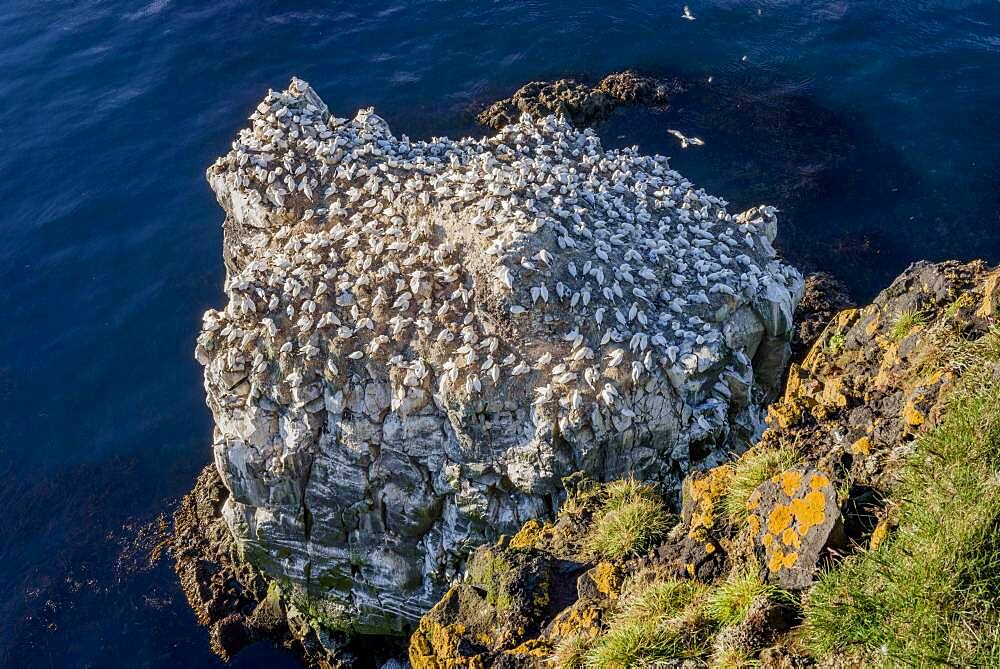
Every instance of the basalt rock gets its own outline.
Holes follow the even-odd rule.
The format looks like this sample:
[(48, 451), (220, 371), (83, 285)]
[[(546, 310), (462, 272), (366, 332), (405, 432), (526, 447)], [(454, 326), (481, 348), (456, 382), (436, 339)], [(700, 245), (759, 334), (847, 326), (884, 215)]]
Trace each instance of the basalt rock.
[(797, 360), (805, 355), (833, 317), (840, 312), (855, 305), (845, 285), (831, 274), (824, 272), (813, 272), (805, 276), (804, 291), (803, 296), (798, 305), (795, 316), (795, 331), (792, 340), (793, 355)]
[(558, 119), (523, 116), (491, 138), (419, 142), (397, 136), (369, 109), (351, 119), (335, 118), (307, 83), (295, 79), (287, 91), (269, 93), (229, 151), (208, 170), (207, 178), (225, 212), (226, 305), (206, 312), (195, 355), (204, 366), (207, 401), (215, 420), (214, 461), (227, 492), (221, 513), (240, 553), (263, 574), (281, 584), (283, 599), (319, 627), (363, 633), (401, 633), (434, 604), (462, 569), (471, 548), (534, 518), (552, 518), (565, 495), (560, 479), (576, 471), (604, 481), (633, 472), (677, 498), (683, 476), (741, 451), (758, 429), (760, 403), (776, 389), (789, 351), (793, 311), (802, 291), (802, 276), (775, 257), (775, 210), (759, 206), (737, 215), (670, 169), (664, 157), (603, 149), (597, 136)]
[(595, 86), (573, 79), (560, 79), (549, 82), (531, 82), (523, 86), (508, 98), (496, 102), (479, 114), (478, 119), (485, 126), (497, 130), (516, 122), (524, 112), (538, 118), (551, 115), (561, 116), (571, 123), (581, 127), (591, 126), (608, 118), (616, 108), (622, 105), (661, 105), (667, 103), (671, 97), (684, 89), (680, 81), (672, 79), (656, 79), (628, 70), (608, 75)]
[(786, 590), (801, 590), (812, 584), (821, 558), (832, 550), (847, 548), (836, 487), (828, 474), (810, 467), (787, 469), (764, 482), (751, 496), (748, 502), (749, 535), (754, 544), (764, 576)]

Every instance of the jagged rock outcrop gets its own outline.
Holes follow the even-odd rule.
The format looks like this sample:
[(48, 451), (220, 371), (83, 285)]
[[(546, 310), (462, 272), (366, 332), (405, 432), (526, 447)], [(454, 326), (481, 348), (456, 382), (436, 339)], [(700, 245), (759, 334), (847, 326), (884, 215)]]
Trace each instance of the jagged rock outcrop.
[(762, 206), (737, 215), (670, 169), (664, 157), (603, 150), (597, 137), (553, 117), (521, 120), (490, 138), (420, 142), (393, 135), (384, 121), (367, 109), (351, 120), (335, 118), (307, 83), (295, 79), (287, 91), (268, 93), (227, 153), (206, 174), (225, 212), (226, 306), (206, 312), (195, 355), (204, 366), (207, 401), (215, 419), (214, 460), (229, 495), (222, 508), (226, 523), (247, 559), (281, 585), (285, 598), (321, 625), (366, 633), (400, 631), (429, 608), (461, 570), (470, 548), (531, 518), (552, 518), (564, 495), (561, 478), (577, 470), (604, 481), (632, 472), (675, 495), (690, 468), (710, 466), (744, 447), (757, 428), (759, 400), (778, 385), (788, 355), (793, 311), (802, 291), (802, 276), (776, 258), (774, 209)]
[[(848, 308), (833, 316), (816, 337), (807, 355), (789, 368), (784, 395), (769, 407), (769, 426), (758, 443), (737, 459), (687, 477), (679, 521), (647, 555), (610, 561), (595, 553), (592, 543), (602, 491), (578, 485), (556, 521), (528, 521), (516, 535), (477, 551), (471, 567), (487, 564), (503, 569), (503, 579), (483, 580), (481, 567), (468, 572), (423, 619), (411, 639), (410, 659), (419, 668), (490, 666), (518, 667), (581, 666), (582, 659), (623, 626), (633, 625), (627, 609), (650, 582), (671, 585), (676, 593), (686, 582), (696, 592), (684, 609), (664, 617), (649, 638), (640, 636), (635, 625), (616, 649), (637, 661), (599, 666), (644, 666), (637, 660), (734, 666), (757, 662), (773, 667), (816, 666), (788, 633), (802, 623), (801, 602), (824, 570), (834, 569), (845, 556), (876, 549), (891, 536), (898, 519), (892, 492), (919, 439), (944, 419), (950, 395), (971, 363), (953, 352), (983, 338), (995, 337), (1000, 310), (1000, 271), (976, 262), (915, 263), (864, 308)], [(734, 603), (734, 591), (754, 594), (737, 621), (722, 615), (707, 621), (700, 616), (719, 614), (712, 602)], [(525, 579), (526, 556), (535, 564), (550, 565), (548, 579)], [(693, 644), (666, 643), (679, 625)], [(514, 619), (518, 634), (496, 634)], [(509, 593), (510, 584), (523, 584), (524, 592)]]
[(525, 84), (507, 98), (497, 101), (478, 115), (479, 123), (496, 130), (517, 122), (523, 112), (537, 118), (551, 115), (560, 116), (580, 127), (591, 126), (608, 118), (618, 106), (639, 104), (664, 105), (674, 95), (684, 90), (684, 85), (677, 79), (657, 79), (627, 70), (608, 75), (594, 86), (574, 79), (560, 79), (549, 82), (537, 81)]

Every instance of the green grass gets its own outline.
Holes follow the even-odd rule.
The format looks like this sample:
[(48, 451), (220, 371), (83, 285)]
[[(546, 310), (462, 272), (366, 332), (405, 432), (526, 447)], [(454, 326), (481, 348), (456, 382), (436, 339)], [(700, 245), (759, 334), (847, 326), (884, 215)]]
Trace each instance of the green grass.
[(584, 669), (586, 653), (590, 647), (592, 640), (588, 635), (580, 631), (575, 631), (560, 638), (548, 659), (550, 665), (558, 669)]
[(846, 337), (841, 333), (837, 333), (831, 336), (827, 344), (827, 350), (834, 354), (839, 353), (843, 348), (846, 342)]
[(727, 492), (722, 501), (722, 509), (733, 524), (739, 527), (745, 522), (748, 514), (747, 503), (751, 495), (764, 481), (794, 465), (798, 456), (792, 449), (768, 449), (752, 454), (748, 453), (732, 464), (733, 476)]
[(899, 529), (879, 549), (854, 556), (823, 576), (807, 598), (801, 640), (813, 655), (823, 658), (853, 653), (878, 666), (1000, 666), (1000, 413), (995, 402), (1000, 393), (1000, 380), (992, 368), (1000, 356), (1000, 337), (995, 330), (976, 342), (957, 345), (949, 357), (957, 368), (966, 370), (961, 383), (951, 396), (943, 422), (918, 440), (916, 449), (893, 496), (901, 501)]
[(926, 325), (929, 321), (928, 315), (925, 311), (914, 308), (901, 311), (898, 315), (889, 333), (890, 339), (898, 342), (907, 336), (916, 328)]
[(635, 667), (661, 660), (697, 657), (703, 654), (705, 649), (700, 647), (692, 649), (690, 645), (692, 638), (682, 626), (672, 624), (668, 621), (633, 621), (616, 625), (597, 641), (585, 656), (584, 666), (588, 669), (623, 669), (627, 667)]
[(590, 533), (588, 543), (591, 551), (603, 559), (616, 560), (639, 556), (652, 548), (668, 529), (669, 515), (664, 504), (652, 487), (629, 478), (609, 484), (606, 488), (606, 499)]
[(754, 565), (750, 565), (748, 568), (736, 569), (730, 573), (726, 580), (712, 588), (705, 601), (705, 611), (707, 616), (721, 625), (739, 625), (745, 621), (755, 600), (763, 596), (775, 602), (785, 601), (790, 603), (793, 598), (785, 591), (763, 581)]
[(612, 619), (607, 631), (592, 643), (584, 656), (584, 666), (588, 669), (621, 669), (627, 667), (646, 666), (657, 661), (676, 659), (697, 659), (707, 654), (712, 630), (710, 622), (701, 615), (700, 597), (705, 587), (694, 582), (669, 579), (656, 579), (652, 583), (634, 584), (626, 591), (618, 612)]
[(646, 585), (629, 587), (624, 597), (625, 603), (620, 618), (628, 620), (647, 620), (673, 616), (679, 613), (704, 590), (704, 586), (692, 580), (660, 579)]

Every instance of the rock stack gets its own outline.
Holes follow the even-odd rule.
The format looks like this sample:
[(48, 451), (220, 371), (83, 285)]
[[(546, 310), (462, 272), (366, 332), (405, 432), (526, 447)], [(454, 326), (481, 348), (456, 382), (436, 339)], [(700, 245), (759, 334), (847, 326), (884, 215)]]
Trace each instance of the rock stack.
[(427, 611), (462, 567), (470, 548), (533, 518), (552, 517), (564, 496), (561, 478), (578, 471), (604, 481), (632, 472), (675, 493), (690, 469), (711, 466), (743, 447), (758, 429), (759, 401), (779, 382), (788, 354), (792, 312), (802, 293), (802, 276), (775, 256), (775, 209), (761, 206), (736, 215), (670, 168), (666, 157), (603, 149), (596, 135), (554, 117), (521, 119), (484, 139), (414, 141), (393, 135), (385, 121), (368, 108), (349, 120), (335, 117), (307, 83), (294, 78), (285, 92), (269, 92), (231, 147), (206, 173), (225, 213), (226, 306), (206, 312), (196, 350), (215, 423), (214, 460), (229, 494), (222, 513), (247, 558), (279, 582), (293, 605), (330, 627), (376, 633), (398, 629)]

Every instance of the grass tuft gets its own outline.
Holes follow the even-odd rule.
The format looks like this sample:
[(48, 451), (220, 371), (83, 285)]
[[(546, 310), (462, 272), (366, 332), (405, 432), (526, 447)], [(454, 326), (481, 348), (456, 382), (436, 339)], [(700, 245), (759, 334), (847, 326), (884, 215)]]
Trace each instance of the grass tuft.
[(957, 344), (950, 357), (955, 366), (966, 370), (958, 387), (951, 393), (942, 423), (920, 438), (893, 497), (901, 500), (899, 529), (876, 549), (849, 558), (822, 577), (806, 600), (802, 639), (812, 654), (822, 658), (857, 652), (884, 666), (1000, 666), (1000, 433), (1000, 414), (995, 399), (1000, 393), (1000, 381), (994, 368), (1000, 357), (1000, 337), (995, 330), (975, 342)]
[(733, 473), (729, 488), (722, 501), (723, 511), (734, 525), (739, 526), (746, 522), (748, 513), (747, 503), (751, 495), (760, 485), (773, 476), (793, 466), (797, 459), (797, 454), (792, 449), (769, 449), (754, 453), (748, 453), (731, 464)]
[(548, 658), (549, 664), (557, 669), (584, 669), (586, 653), (590, 647), (593, 640), (591, 636), (582, 631), (578, 630), (561, 637), (555, 646), (552, 653)]
[(705, 612), (709, 618), (724, 626), (739, 625), (746, 620), (754, 601), (763, 596), (775, 602), (783, 601), (790, 602), (792, 597), (785, 591), (763, 581), (753, 564), (747, 568), (735, 570), (721, 583), (715, 586), (708, 595), (705, 602)]
[(914, 308), (901, 311), (898, 315), (895, 322), (892, 327), (889, 334), (890, 339), (897, 342), (909, 335), (914, 329), (926, 325), (929, 321), (928, 315), (925, 311)]
[(623, 599), (619, 612), (612, 620), (608, 630), (594, 642), (586, 654), (584, 665), (588, 669), (620, 669), (626, 667), (648, 666), (659, 661), (702, 658), (708, 651), (712, 628), (710, 622), (701, 615), (700, 597), (705, 587), (694, 582), (669, 579), (659, 579), (647, 584), (634, 584)]
[(641, 483), (631, 477), (609, 484), (606, 489), (606, 499), (589, 537), (589, 546), (593, 552), (604, 559), (617, 560), (640, 555), (652, 548), (668, 529), (669, 516), (664, 504), (652, 487)]
[(646, 585), (629, 588), (626, 594), (621, 618), (629, 620), (648, 620), (673, 616), (679, 613), (704, 590), (704, 586), (692, 580), (660, 579)]

